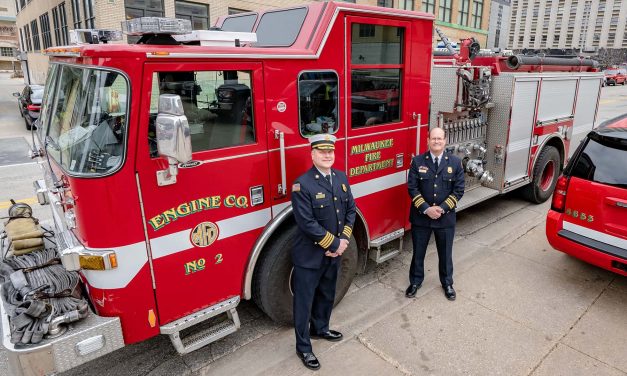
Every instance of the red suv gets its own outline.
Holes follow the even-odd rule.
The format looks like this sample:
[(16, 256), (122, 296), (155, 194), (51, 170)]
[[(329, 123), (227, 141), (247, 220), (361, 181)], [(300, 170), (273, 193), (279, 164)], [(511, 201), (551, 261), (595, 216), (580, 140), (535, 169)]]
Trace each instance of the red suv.
[(604, 86), (614, 85), (615, 86), (618, 84), (625, 85), (627, 79), (627, 75), (624, 69), (609, 69), (604, 71), (605, 77)]
[(546, 227), (547, 238), (552, 247), (582, 260), (622, 275), (627, 276), (627, 114), (614, 119), (606, 121), (587, 135), (557, 181), (550, 210), (547, 216)]

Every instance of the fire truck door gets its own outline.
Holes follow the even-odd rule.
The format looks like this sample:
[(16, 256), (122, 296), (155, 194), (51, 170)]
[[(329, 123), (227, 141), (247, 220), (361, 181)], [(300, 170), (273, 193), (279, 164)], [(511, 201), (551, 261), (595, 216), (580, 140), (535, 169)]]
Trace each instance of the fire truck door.
[(347, 95), (349, 99), (347, 106), (347, 173), (357, 204), (366, 220), (371, 241), (390, 235), (402, 236), (407, 215), (407, 201), (406, 176), (411, 157), (407, 152), (409, 146), (410, 132), (410, 127), (416, 124), (412, 119), (410, 109), (417, 97), (410, 94), (410, 85), (405, 85), (410, 74), (409, 61), (411, 55), (409, 39), (411, 25), (406, 22), (373, 18), (347, 17), (347, 47)]
[[(240, 295), (249, 251), (264, 226), (270, 219), (268, 166), (264, 116), (262, 112), (264, 101), (262, 63), (208, 63), (169, 63), (147, 64), (143, 93), (148, 94), (141, 100), (140, 131), (137, 160), (138, 182), (145, 217), (160, 324), (164, 324), (231, 297)], [(158, 155), (155, 131), (159, 95), (167, 93), (179, 95), (190, 127), (193, 161), (179, 165), (175, 183), (164, 185), (158, 183), (157, 172), (168, 168), (166, 159)]]

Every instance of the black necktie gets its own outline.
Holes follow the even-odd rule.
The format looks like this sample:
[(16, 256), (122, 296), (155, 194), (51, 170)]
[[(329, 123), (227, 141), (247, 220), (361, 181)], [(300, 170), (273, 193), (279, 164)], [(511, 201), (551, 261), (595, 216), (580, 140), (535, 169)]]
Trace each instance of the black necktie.
[(329, 182), (330, 185), (331, 183), (331, 178), (330, 173), (329, 175), (325, 175), (325, 179)]
[(435, 169), (437, 173), (437, 171), (439, 166), (438, 159), (439, 161), (439, 157), (435, 157)]

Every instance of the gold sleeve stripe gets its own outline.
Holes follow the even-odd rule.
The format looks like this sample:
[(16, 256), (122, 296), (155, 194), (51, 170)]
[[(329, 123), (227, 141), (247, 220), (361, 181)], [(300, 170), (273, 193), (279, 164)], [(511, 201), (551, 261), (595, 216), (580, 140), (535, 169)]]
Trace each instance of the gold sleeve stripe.
[(419, 208), (422, 204), (426, 202), (423, 198), (421, 198), (417, 200), (414, 204), (416, 208)]
[(352, 233), (352, 229), (348, 226), (344, 226), (343, 233), (345, 235), (349, 238), (351, 237)]
[(416, 201), (417, 199), (421, 197), (421, 194), (419, 194), (415, 196), (412, 200), (412, 202)]
[(455, 203), (456, 205), (458, 202), (457, 198), (455, 196), (451, 195), (449, 196)]
[(323, 239), (319, 242), (319, 244), (321, 247), (326, 249), (327, 248), (331, 245), (334, 239), (334, 237), (331, 233), (327, 232), (327, 233)]
[(453, 200), (449, 198), (448, 197), (445, 201), (450, 208), (453, 209), (455, 206), (455, 204)]

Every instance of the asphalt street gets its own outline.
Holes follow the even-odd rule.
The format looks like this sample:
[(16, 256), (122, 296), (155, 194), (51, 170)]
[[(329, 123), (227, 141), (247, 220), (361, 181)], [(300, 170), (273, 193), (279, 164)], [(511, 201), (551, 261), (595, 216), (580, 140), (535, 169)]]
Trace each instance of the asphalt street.
[[(337, 343), (314, 341), (314, 350), (323, 365), (317, 375), (627, 375), (627, 278), (593, 267), (552, 249), (544, 236), (545, 217), (549, 204), (531, 205), (514, 192), (488, 201), (459, 213), (454, 251), (456, 302), (444, 299), (437, 277), (437, 257), (434, 244), (430, 244), (426, 260), (426, 280), (415, 299), (404, 298), (411, 252), (411, 237), (405, 236), (403, 253), (386, 263), (369, 266), (366, 273), (357, 277), (346, 296), (333, 312), (332, 328), (344, 332), (344, 339)], [(250, 302), (243, 302), (238, 309), (243, 328), (232, 335), (185, 356), (178, 355), (166, 336), (161, 336), (127, 347), (67, 372), (63, 376), (94, 375), (305, 375), (314, 373), (305, 369), (295, 354), (293, 329), (273, 323)], [(26, 152), (30, 135), (18, 113), (16, 101), (10, 94), (23, 88), (23, 82), (0, 75), (0, 131), (0, 213), (7, 209), (10, 197), (35, 205), (35, 215), (43, 219), (50, 218), (48, 208), (36, 206), (31, 182), (40, 175), (39, 165), (18, 157)], [(597, 122), (622, 114), (627, 106), (627, 86), (604, 87)], [(6, 375), (6, 353), (1, 351), (0, 375)]]

